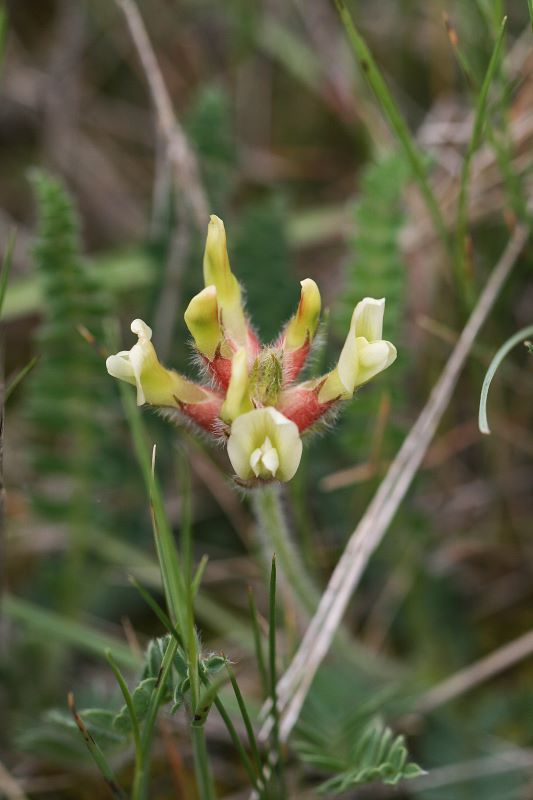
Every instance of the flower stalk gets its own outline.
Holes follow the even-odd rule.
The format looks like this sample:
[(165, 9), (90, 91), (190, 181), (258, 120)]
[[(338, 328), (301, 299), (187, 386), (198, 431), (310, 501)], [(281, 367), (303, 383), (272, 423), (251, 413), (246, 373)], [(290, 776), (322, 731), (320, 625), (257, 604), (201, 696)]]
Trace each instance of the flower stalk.
[(294, 595), (302, 609), (306, 612), (312, 614), (315, 610), (319, 600), (319, 593), (303, 564), (299, 553), (292, 540), (289, 527), (283, 507), (280, 487), (276, 485), (268, 485), (254, 492), (252, 497), (255, 516), (258, 524), (258, 532), (269, 560), (275, 552), (279, 571), (284, 582)]

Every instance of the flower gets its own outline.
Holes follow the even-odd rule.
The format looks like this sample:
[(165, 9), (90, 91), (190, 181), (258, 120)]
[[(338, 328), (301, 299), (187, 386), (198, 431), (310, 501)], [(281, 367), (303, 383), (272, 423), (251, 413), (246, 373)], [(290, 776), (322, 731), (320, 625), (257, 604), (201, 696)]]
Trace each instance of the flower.
[(336, 368), (327, 377), (320, 389), (319, 398), (324, 403), (336, 397), (349, 400), (353, 395), (355, 388), (363, 384), (392, 364), (397, 354), (396, 348), (390, 342), (382, 340), (382, 333), (385, 299), (366, 298), (357, 304), (352, 315), (350, 328)]
[(136, 386), (138, 405), (147, 404), (164, 409), (172, 416), (191, 421), (214, 438), (225, 442), (229, 458), (238, 479), (244, 485), (251, 486), (275, 480), (289, 481), (298, 468), (303, 450), (301, 436), (353, 395), (355, 390), (392, 364), (396, 357), (396, 347), (382, 338), (385, 299), (364, 298), (354, 309), (348, 334), (336, 366), (323, 377), (295, 383), (307, 360), (317, 331), (321, 307), (320, 292), (315, 282), (309, 278), (301, 281), (301, 297), (296, 313), (288, 322), (275, 342), (267, 346), (261, 344), (245, 313), (241, 288), (230, 267), (223, 221), (213, 215), (209, 224), (204, 259), (204, 289), (191, 300), (184, 316), (200, 359), (211, 379), (209, 386), (196, 383), (160, 364), (151, 341), (152, 331), (142, 320), (135, 320), (130, 327), (139, 339), (130, 351), (122, 351), (107, 358), (106, 366), (110, 375)]
[(282, 481), (289, 481), (296, 472), (300, 462), (303, 447), (297, 425), (271, 406), (261, 408), (256, 408), (237, 417), (232, 424), (227, 446), (229, 459), (238, 477), (245, 482), (251, 479), (267, 480), (276, 479)]

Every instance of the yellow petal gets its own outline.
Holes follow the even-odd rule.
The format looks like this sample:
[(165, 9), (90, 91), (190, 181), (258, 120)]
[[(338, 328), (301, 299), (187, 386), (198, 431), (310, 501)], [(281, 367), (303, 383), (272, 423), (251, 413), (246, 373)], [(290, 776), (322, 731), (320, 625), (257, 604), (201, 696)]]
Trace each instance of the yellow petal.
[(250, 397), (250, 387), (247, 354), (244, 348), (240, 348), (232, 357), (231, 376), (226, 395), (226, 397), (221, 409), (220, 415), (223, 420), (228, 423), (232, 423), (238, 416), (247, 412), (253, 409), (253, 404)]
[(355, 320), (356, 336), (361, 337), (365, 337), (370, 342), (374, 342), (382, 339), (383, 320), (385, 305), (385, 299), (365, 298), (356, 305), (354, 313)]
[(272, 407), (255, 409), (236, 418), (232, 425), (228, 445), (228, 454), (236, 474), (243, 480), (258, 478), (269, 480), (273, 478), (282, 481), (288, 481), (294, 476), (300, 463), (302, 452), (302, 444), (296, 424)]
[(303, 346), (308, 341), (312, 341), (317, 328), (321, 309), (321, 299), (320, 292), (317, 285), (313, 279), (306, 279), (301, 282), (301, 295), (299, 305), (296, 314), (288, 323), (285, 333), (285, 347), (289, 349), (297, 349)]
[(356, 305), (352, 315), (349, 332), (344, 345), (336, 368), (327, 375), (322, 385), (318, 396), (321, 403), (326, 403), (338, 399), (349, 399), (357, 387), (365, 383), (392, 364), (397, 355), (396, 348), (391, 343), (381, 339), (382, 333), (385, 299), (366, 298)]
[(222, 333), (218, 317), (217, 291), (215, 285), (209, 285), (192, 298), (185, 312), (184, 317), (187, 326), (196, 343), (197, 348), (203, 355), (212, 360), (222, 339)]
[(172, 370), (168, 370), (160, 364), (151, 341), (152, 331), (142, 320), (137, 319), (132, 322), (131, 329), (138, 337), (138, 342), (128, 351), (123, 351), (108, 358), (106, 362), (107, 370), (112, 376), (137, 386), (137, 405), (147, 403), (157, 406), (177, 406), (181, 403), (195, 403), (204, 401), (208, 396), (204, 390), (184, 378)]
[(247, 340), (247, 327), (242, 302), (240, 285), (231, 270), (228, 254), (224, 224), (216, 215), (211, 215), (209, 224), (203, 263), (205, 286), (215, 285), (216, 289), (221, 323), (225, 331), (237, 344), (245, 345)]

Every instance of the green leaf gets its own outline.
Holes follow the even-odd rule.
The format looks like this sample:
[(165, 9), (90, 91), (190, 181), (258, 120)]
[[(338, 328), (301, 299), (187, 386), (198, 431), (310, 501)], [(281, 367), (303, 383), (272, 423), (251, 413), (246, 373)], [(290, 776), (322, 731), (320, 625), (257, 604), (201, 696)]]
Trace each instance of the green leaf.
[[(138, 721), (142, 721), (147, 715), (152, 695), (156, 685), (156, 678), (153, 677), (142, 680), (132, 693), (133, 708)], [(132, 729), (130, 716), (126, 705), (125, 704), (114, 718), (113, 724), (116, 731), (123, 734), (129, 734)]]
[(303, 760), (325, 770), (334, 771), (338, 773), (320, 785), (318, 791), (322, 794), (339, 794), (358, 785), (378, 781), (391, 785), (397, 784), (400, 780), (412, 778), (424, 773), (417, 764), (408, 761), (408, 754), (403, 736), (395, 736), (392, 730), (386, 726), (376, 717), (361, 724), (359, 731), (355, 732), (351, 752), (344, 760), (327, 751), (333, 747), (325, 745), (320, 735), (305, 740), (299, 739), (296, 746)]
[(224, 656), (213, 654), (203, 660), (203, 665), (210, 675), (214, 675), (226, 666), (227, 660)]
[[(94, 708), (80, 710), (80, 715), (91, 734), (97, 739), (102, 747), (106, 748), (110, 746), (122, 743), (123, 737), (120, 732), (114, 726), (115, 712), (106, 709)], [(75, 727), (73, 720), (72, 725)]]

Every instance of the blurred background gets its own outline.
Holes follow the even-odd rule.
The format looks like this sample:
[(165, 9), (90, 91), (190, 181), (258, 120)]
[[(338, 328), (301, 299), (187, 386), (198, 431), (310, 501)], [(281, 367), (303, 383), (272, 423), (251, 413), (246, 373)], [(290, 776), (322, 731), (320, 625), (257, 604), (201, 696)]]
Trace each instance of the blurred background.
[[(4, 598), (0, 637), (0, 797), (93, 798), (108, 796), (75, 732), (65, 724), (66, 694), (74, 689), (79, 707), (120, 706), (112, 675), (99, 650), (110, 641), (127, 658), (162, 630), (127, 578), (133, 572), (157, 593), (159, 580), (144, 489), (115, 382), (106, 375), (103, 357), (110, 336), (130, 348), (129, 321), (138, 316), (150, 323), (162, 362), (194, 375), (182, 311), (202, 283), (203, 234), (191, 224), (169, 168), (145, 77), (123, 16), (109, 0), (9, 0), (0, 86), (0, 243), (4, 252), (11, 230), (17, 230), (13, 269), (1, 319), (6, 381), (39, 359), (6, 401), (4, 443), (5, 510), (1, 558)], [(333, 5), (325, 0), (138, 0), (179, 120), (197, 155), (211, 211), (224, 218), (233, 270), (247, 289), (247, 306), (265, 342), (272, 339), (297, 305), (302, 278), (316, 279), (328, 310), (315, 370), (334, 364), (356, 302), (364, 296), (386, 297), (385, 337), (398, 345), (399, 360), (349, 404), (334, 431), (308, 441), (298, 475), (286, 488), (286, 507), (304, 562), (322, 586), (438, 376), (465, 322), (465, 307), (401, 151), (353, 58)], [(357, 643), (357, 659), (328, 661), (320, 672), (303, 715), (329, 741), (349, 730), (350, 716), (373, 691), (387, 718), (407, 734), (411, 755), (430, 775), (395, 791), (395, 798), (523, 800), (533, 799), (533, 644), (526, 644), (512, 666), (420, 714), (413, 710), (426, 691), (529, 631), (533, 624), (532, 361), (525, 348), (516, 348), (496, 376), (489, 402), (492, 437), (482, 437), (476, 424), (480, 387), (492, 355), (510, 335), (533, 320), (532, 250), (526, 248), (479, 338), (419, 475), (350, 605), (345, 625)], [(428, 163), (445, 219), (453, 225), (459, 174), (471, 131), (475, 93), (454, 52), (455, 36), (481, 82), (504, 10), (509, 25), (490, 112), (509, 143), (511, 174), (503, 168), (497, 149), (485, 142), (474, 158), (470, 184), (470, 268), (477, 293), (504, 248), (517, 217), (516, 199), (529, 199), (533, 161), (533, 42), (526, 0), (359, 0), (349, 5)], [(210, 557), (197, 610), (204, 643), (238, 661), (242, 683), (252, 703), (258, 689), (247, 618), (247, 586), (252, 586), (265, 609), (265, 581), (249, 503), (232, 489), (226, 455), (145, 410), (144, 419), (157, 452), (171, 524), (179, 531), (181, 516), (179, 473), (185, 456), (191, 470), (195, 555)], [(190, 758), (178, 716), (164, 722), (155, 754), (154, 798), (189, 797)], [(210, 719), (207, 732), (221, 796), (240, 797), (246, 784), (221, 725)], [(282, 651), (288, 660), (300, 635), (288, 602)], [(389, 797), (390, 789), (354, 789), (348, 797)], [(301, 766), (303, 798), (316, 773)], [(131, 769), (130, 755), (115, 756), (123, 775)]]

